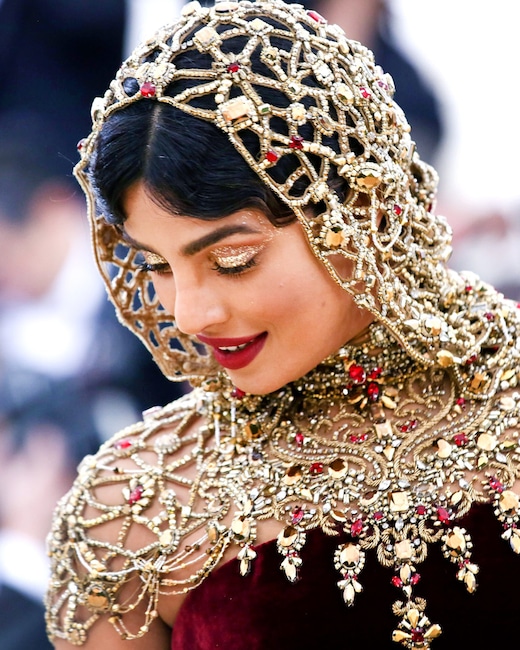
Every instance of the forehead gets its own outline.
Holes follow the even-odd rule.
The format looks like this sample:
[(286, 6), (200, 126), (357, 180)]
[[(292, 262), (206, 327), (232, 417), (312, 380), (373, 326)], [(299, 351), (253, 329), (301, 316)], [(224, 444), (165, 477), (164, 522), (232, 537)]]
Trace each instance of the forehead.
[(128, 190), (123, 202), (126, 216), (124, 227), (124, 238), (137, 247), (152, 250), (166, 241), (175, 241), (186, 254), (193, 254), (205, 247), (234, 236), (259, 236), (270, 237), (276, 229), (261, 210), (254, 208), (245, 208), (217, 219), (206, 220), (184, 215), (173, 214), (159, 205), (149, 196), (142, 183), (137, 183)]

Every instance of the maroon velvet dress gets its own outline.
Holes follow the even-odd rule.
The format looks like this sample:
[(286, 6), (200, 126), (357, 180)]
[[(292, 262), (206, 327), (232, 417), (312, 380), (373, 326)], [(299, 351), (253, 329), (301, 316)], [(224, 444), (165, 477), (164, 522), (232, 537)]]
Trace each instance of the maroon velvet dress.
[[(186, 598), (173, 630), (172, 650), (323, 650), (394, 650), (405, 647), (392, 641), (392, 631), (397, 627), (398, 619), (392, 612), (392, 604), (402, 597), (402, 592), (391, 584), (392, 571), (380, 565), (373, 552), (367, 552), (366, 564), (359, 578), (364, 587), (351, 608), (345, 604), (337, 584), (340, 577), (333, 564), (334, 551), (342, 538), (327, 536), (318, 529), (309, 533), (301, 554), (303, 561), (298, 582), (290, 583), (280, 569), (281, 558), (273, 541), (256, 547), (258, 554), (250, 575), (243, 577), (239, 574), (238, 561), (230, 561), (216, 570)], [(465, 650), (479, 647), (488, 650), (503, 650), (517, 647), (520, 630), (520, 599), (516, 593), (520, 582), (520, 559), (501, 537), (501, 527), (489, 505), (474, 505), (471, 511), (460, 523), (467, 528), (473, 539), (473, 559), (480, 567), (477, 590), (471, 595), (455, 576), (458, 568), (443, 557), (439, 544), (430, 545), (427, 560), (417, 568), (422, 578), (414, 590), (415, 595), (427, 599), (426, 614), (432, 623), (438, 623), (442, 629), (442, 636), (432, 641), (432, 650)]]

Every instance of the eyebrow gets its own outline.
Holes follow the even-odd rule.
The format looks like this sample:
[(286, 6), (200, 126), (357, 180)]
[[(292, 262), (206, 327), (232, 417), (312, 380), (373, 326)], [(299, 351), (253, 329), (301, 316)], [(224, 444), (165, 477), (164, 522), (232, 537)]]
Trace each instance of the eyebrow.
[[(222, 226), (199, 238), (185, 245), (181, 250), (181, 254), (185, 256), (192, 256), (210, 246), (215, 244), (232, 235), (237, 234), (256, 234), (260, 231), (245, 224), (234, 224)], [(131, 244), (138, 249), (148, 250), (148, 247), (133, 239), (124, 229), (122, 233), (124, 240)]]
[(181, 253), (186, 256), (191, 256), (201, 251), (210, 246), (215, 244), (228, 237), (235, 234), (255, 234), (259, 231), (246, 224), (234, 224), (232, 225), (225, 225), (218, 228), (196, 240), (186, 245), (181, 249)]

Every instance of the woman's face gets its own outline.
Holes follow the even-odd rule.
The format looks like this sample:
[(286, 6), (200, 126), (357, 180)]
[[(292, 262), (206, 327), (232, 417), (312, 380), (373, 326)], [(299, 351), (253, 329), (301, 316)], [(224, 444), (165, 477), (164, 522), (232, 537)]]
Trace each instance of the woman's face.
[(126, 215), (125, 234), (131, 243), (142, 250), (161, 304), (174, 318), (178, 328), (184, 333), (197, 337), (210, 347), (216, 360), (225, 368), (234, 385), (249, 393), (263, 394), (271, 392), (302, 376), (366, 327), (374, 317), (357, 307), (352, 299), (332, 278), (311, 252), (301, 227), (297, 222), (282, 228), (275, 228), (259, 209), (242, 209), (214, 222), (173, 215), (153, 203), (140, 182), (128, 189), (124, 203)]

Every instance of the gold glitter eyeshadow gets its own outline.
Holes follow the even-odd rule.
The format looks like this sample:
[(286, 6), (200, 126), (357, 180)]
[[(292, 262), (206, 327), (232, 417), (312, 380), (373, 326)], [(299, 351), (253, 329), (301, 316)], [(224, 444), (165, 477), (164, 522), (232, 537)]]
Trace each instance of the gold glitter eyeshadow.
[(162, 265), (167, 264), (167, 260), (161, 256), (155, 253), (147, 251), (148, 252), (143, 252), (143, 255), (147, 264), (154, 265)]
[(238, 249), (235, 247), (228, 246), (217, 249), (212, 252), (212, 256), (218, 265), (223, 268), (232, 268), (242, 266), (246, 264), (263, 249), (264, 245), (259, 246), (245, 246)]

